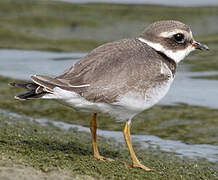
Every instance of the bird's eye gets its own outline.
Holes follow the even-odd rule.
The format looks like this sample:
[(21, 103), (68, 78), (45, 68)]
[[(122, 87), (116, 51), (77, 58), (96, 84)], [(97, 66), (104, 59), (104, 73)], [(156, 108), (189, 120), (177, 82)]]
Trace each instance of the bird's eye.
[(183, 43), (184, 41), (184, 35), (180, 33), (178, 33), (174, 35), (174, 37), (176, 41), (176, 42), (180, 43)]

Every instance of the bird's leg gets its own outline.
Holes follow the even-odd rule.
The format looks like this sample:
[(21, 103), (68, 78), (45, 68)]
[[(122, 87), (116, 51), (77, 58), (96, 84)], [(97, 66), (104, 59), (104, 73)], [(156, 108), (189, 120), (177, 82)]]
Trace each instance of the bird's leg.
[(96, 137), (97, 137), (96, 133), (97, 127), (96, 118), (97, 114), (95, 113), (94, 113), (91, 119), (90, 126), (90, 128), (92, 136), (92, 140), (94, 155), (94, 157), (100, 160), (107, 160), (112, 161), (112, 159), (108, 158), (106, 158), (100, 155), (97, 147)]
[(132, 160), (132, 165), (129, 166), (133, 167), (140, 168), (145, 170), (148, 171), (151, 169), (141, 164), (139, 160), (137, 158), (133, 149), (131, 141), (130, 132), (130, 128), (131, 120), (130, 120), (126, 122), (123, 132), (126, 143), (130, 152), (130, 153)]
[(100, 160), (104, 160), (104, 157), (100, 155), (97, 147), (96, 137), (96, 133), (97, 127), (96, 118), (97, 114), (95, 113), (94, 113), (91, 119), (90, 126), (90, 128), (92, 136), (92, 140), (94, 155), (94, 157)]

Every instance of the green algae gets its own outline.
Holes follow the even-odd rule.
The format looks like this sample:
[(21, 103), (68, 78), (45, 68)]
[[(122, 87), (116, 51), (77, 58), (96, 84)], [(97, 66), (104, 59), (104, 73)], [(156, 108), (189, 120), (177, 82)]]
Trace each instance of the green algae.
[[(75, 129), (72, 129), (65, 131), (51, 125), (46, 126), (42, 126), (36, 122), (19, 117), (20, 118), (13, 117), (0, 113), (0, 153), (0, 162), (1, 162), (1, 159), (7, 160), (14, 164), (18, 164), (20, 166), (32, 167), (45, 173), (45, 174), (53, 171), (66, 172), (74, 177), (77, 175), (86, 175), (95, 179), (150, 179), (152, 180), (161, 179), (165, 180), (170, 179), (216, 179), (217, 175), (217, 163), (213, 163), (203, 159), (193, 160), (185, 158), (180, 158), (171, 153), (165, 153), (159, 150), (155, 150), (151, 148), (140, 150), (138, 145), (134, 146), (136, 150), (136, 153), (142, 162), (153, 170), (149, 172), (145, 172), (144, 170), (129, 168), (124, 165), (124, 162), (131, 162), (127, 148), (113, 139), (106, 139), (98, 136), (98, 140), (99, 150), (101, 154), (107, 157), (113, 158), (115, 161), (110, 162), (108, 161), (103, 162), (96, 159), (92, 156), (92, 151), (91, 138), (89, 133), (80, 132)], [(0, 165), (0, 169), (5, 166), (2, 162)]]
[(192, 76), (193, 79), (203, 79), (214, 80), (218, 80), (218, 75), (209, 75), (207, 76)]

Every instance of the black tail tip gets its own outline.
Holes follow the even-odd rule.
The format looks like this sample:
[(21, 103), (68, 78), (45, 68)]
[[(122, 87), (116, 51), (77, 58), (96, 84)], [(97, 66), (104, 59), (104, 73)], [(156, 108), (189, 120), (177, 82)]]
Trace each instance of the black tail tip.
[(26, 99), (19, 96), (14, 96), (14, 98), (21, 101), (25, 101)]
[(10, 86), (16, 86), (16, 83), (14, 82), (12, 82), (7, 84)]

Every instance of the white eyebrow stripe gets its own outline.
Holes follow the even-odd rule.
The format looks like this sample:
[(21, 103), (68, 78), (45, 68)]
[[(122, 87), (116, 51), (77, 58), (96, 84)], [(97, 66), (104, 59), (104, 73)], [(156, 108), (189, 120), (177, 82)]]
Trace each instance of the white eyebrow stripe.
[(187, 32), (183, 30), (179, 29), (175, 29), (174, 31), (166, 32), (168, 31), (164, 32), (163, 32), (158, 35), (161, 37), (165, 37), (163, 38), (171, 37), (176, 34), (178, 33), (187, 34)]
[(71, 87), (79, 88), (82, 87), (89, 87), (91, 85), (89, 84), (86, 84), (82, 85), (71, 85)]

